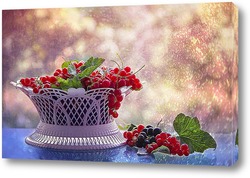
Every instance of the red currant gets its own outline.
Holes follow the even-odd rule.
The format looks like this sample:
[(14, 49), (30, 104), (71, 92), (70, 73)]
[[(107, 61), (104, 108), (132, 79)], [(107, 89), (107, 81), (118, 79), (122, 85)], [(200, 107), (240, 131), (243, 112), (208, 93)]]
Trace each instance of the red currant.
[(139, 132), (140, 132), (145, 128), (144, 125), (141, 124), (137, 126), (138, 133)]
[(127, 133), (129, 132), (125, 131), (123, 134), (123, 137), (127, 139)]
[(53, 76), (54, 75), (55, 76), (59, 76), (60, 74), (58, 71), (54, 72)]
[(128, 139), (127, 144), (132, 147), (133, 145), (134, 147), (135, 143), (133, 140), (129, 140)]
[(113, 70), (115, 74), (118, 74), (119, 73), (119, 69), (118, 68), (114, 68), (114, 70)]
[(50, 84), (46, 83), (44, 86), (44, 88), (50, 88), (51, 87)]
[(132, 132), (128, 131), (126, 135), (128, 140), (132, 140), (133, 135)]
[(24, 81), (24, 85), (26, 86), (30, 86), (31, 82), (29, 78), (25, 78)]
[(57, 80), (58, 79), (54, 76), (53, 76), (49, 77), (50, 84), (51, 83), (55, 83)]
[(118, 116), (118, 113), (115, 111), (114, 111), (112, 116), (115, 118), (119, 117)]
[(158, 135), (164, 140), (166, 140), (168, 138), (168, 134), (164, 132), (162, 132)]
[(63, 74), (66, 74), (64, 75), (68, 74), (68, 69), (67, 68), (63, 68), (62, 70)]
[(121, 102), (123, 100), (123, 96), (121, 95), (117, 95), (119, 96), (116, 96), (117, 101)]
[(128, 66), (127, 65), (124, 69), (128, 74), (131, 70), (132, 69)]
[(126, 86), (126, 80), (122, 79), (119, 81), (118, 82), (118, 88), (122, 88), (120, 87)]
[(121, 104), (120, 102), (116, 102), (115, 105), (115, 109), (118, 110), (120, 108)]
[(106, 88), (110, 87), (111, 82), (110, 81), (106, 79), (106, 81), (105, 79), (102, 83), (102, 87)]
[(38, 93), (39, 92), (39, 88), (37, 87), (36, 86), (33, 90), (34, 93)]
[(116, 89), (114, 92), (114, 96), (115, 94), (117, 96), (122, 94), (120, 89)]
[(146, 147), (146, 151), (149, 153), (151, 153), (154, 149), (149, 143)]
[(126, 71), (125, 70), (121, 70), (123, 71), (120, 71), (119, 75), (123, 77), (127, 75)]

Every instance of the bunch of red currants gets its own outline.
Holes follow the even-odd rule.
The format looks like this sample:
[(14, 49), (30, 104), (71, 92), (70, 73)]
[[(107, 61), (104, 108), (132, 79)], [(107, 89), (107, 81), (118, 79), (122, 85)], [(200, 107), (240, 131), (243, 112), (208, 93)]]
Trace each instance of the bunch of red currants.
[[(93, 71), (90, 75), (79, 79), (80, 86), (86, 90), (96, 89), (101, 88), (113, 88), (114, 90), (109, 94), (108, 98), (109, 102), (108, 104), (109, 110), (109, 114), (115, 118), (119, 117), (117, 111), (120, 107), (122, 101), (124, 97), (120, 89), (123, 87), (128, 87), (132, 90), (138, 90), (142, 89), (142, 84), (130, 67), (128, 66), (122, 68), (117, 68), (119, 67), (113, 68), (101, 67), (97, 70)], [(76, 76), (81, 72), (81, 67), (84, 67), (84, 63), (82, 60), (78, 62), (72, 62), (76, 71), (75, 75), (71, 74), (67, 68), (56, 69), (52, 76), (47, 76), (27, 78), (23, 78), (19, 81), (23, 86), (32, 88), (34, 93), (39, 93), (40, 89), (45, 88), (60, 88), (60, 84), (59, 79), (69, 80)]]

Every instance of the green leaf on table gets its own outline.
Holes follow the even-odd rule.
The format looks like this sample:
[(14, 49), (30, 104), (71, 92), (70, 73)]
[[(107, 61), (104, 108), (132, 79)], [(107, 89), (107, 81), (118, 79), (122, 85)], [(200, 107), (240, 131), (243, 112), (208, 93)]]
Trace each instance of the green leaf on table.
[(128, 128), (128, 131), (131, 131), (135, 129), (136, 127), (137, 129), (137, 126), (133, 124), (130, 124)]
[(158, 152), (166, 154), (170, 154), (170, 151), (168, 147), (164, 146), (161, 146), (151, 152), (152, 154), (153, 152), (153, 154)]
[(128, 130), (128, 129), (130, 126), (130, 124), (123, 125), (119, 124), (118, 125), (119, 130)]
[(235, 142), (235, 145), (238, 145), (238, 129), (237, 129)]
[(198, 118), (194, 117), (194, 118), (187, 116), (181, 113), (176, 117), (173, 124), (174, 126), (175, 131), (178, 133), (181, 140), (183, 142), (189, 145), (191, 153), (192, 152), (196, 151), (197, 152), (204, 152), (206, 149), (211, 148), (216, 148), (217, 145), (215, 141), (211, 135), (208, 132), (201, 130), (200, 124)]
[(85, 62), (83, 66), (80, 67), (81, 72), (78, 74), (79, 78), (83, 78), (88, 76), (102, 64), (105, 60), (106, 59), (100, 58), (94, 58), (92, 57), (90, 58)]

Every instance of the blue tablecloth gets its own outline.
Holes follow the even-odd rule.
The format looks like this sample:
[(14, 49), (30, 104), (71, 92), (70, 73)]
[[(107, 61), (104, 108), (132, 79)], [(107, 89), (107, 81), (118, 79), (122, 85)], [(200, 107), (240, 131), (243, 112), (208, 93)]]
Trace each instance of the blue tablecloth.
[(141, 156), (137, 155), (137, 149), (126, 146), (121, 146), (116, 148), (103, 150), (77, 151), (47, 149), (30, 146), (25, 143), (25, 137), (31, 134), (35, 129), (11, 128), (3, 128), (2, 135), (3, 140), (2, 147), (2, 152), (3, 158), (18, 159), (30, 159), (53, 160), (74, 160), (78, 161), (111, 162), (126, 163), (165, 164), (179, 164), (202, 165), (208, 165), (231, 166), (236, 162), (238, 158), (238, 146), (235, 146), (234, 141), (234, 137), (235, 133), (225, 134), (212, 134), (217, 143), (217, 149), (208, 149), (203, 153), (194, 153), (186, 157), (184, 156), (180, 157), (178, 156), (160, 155), (155, 156), (151, 155), (147, 155)]

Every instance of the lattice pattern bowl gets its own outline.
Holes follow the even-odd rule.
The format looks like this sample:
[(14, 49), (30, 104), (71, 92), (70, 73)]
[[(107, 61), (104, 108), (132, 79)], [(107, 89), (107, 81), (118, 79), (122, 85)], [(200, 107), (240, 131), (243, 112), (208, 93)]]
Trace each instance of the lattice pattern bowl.
[[(40, 121), (34, 133), (29, 136), (25, 139), (26, 143), (35, 146), (58, 149), (88, 150), (89, 149), (103, 149), (116, 147), (122, 145), (125, 141), (112, 116), (109, 115), (108, 108), (108, 95), (114, 89), (110, 88), (100, 88), (86, 91), (82, 88), (74, 89), (69, 89), (67, 92), (59, 89), (47, 88), (41, 89), (38, 94), (33, 93), (32, 90), (17, 83), (11, 82), (11, 84), (23, 91), (28, 96), (35, 106), (40, 116)], [(126, 96), (129, 92), (129, 88), (121, 88), (123, 95)]]

